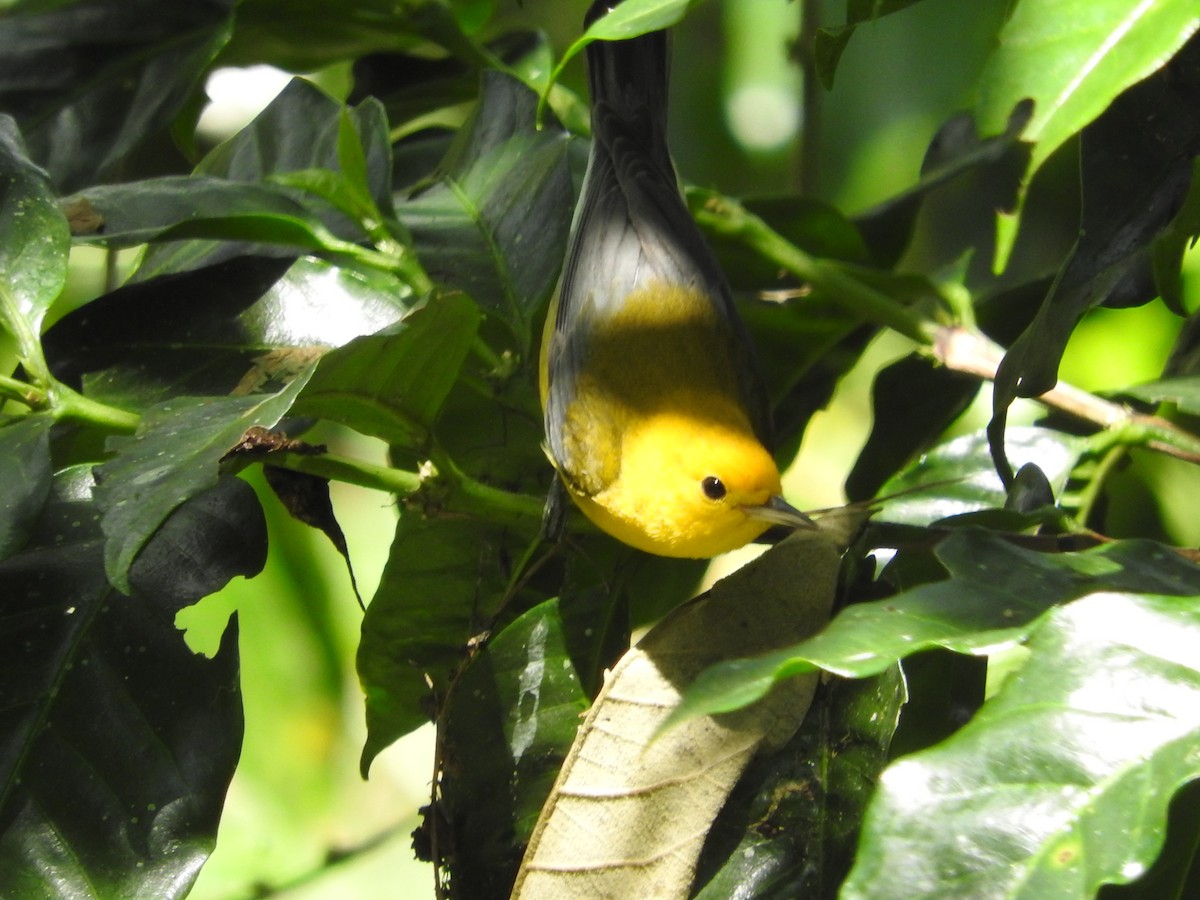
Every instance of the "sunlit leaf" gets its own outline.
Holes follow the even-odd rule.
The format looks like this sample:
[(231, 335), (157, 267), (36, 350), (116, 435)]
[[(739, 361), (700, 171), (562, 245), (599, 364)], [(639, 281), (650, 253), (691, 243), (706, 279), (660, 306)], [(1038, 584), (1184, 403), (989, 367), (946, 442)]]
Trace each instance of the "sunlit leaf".
[(263, 390), (282, 385), (324, 351), (397, 322), (411, 301), (411, 290), (391, 274), (374, 270), (353, 270), (308, 256), (295, 260), (241, 257), (211, 266), (130, 284), (111, 292), (59, 321), (47, 334), (43, 345), (55, 376), (71, 384), (83, 386), (88, 396), (136, 410), (178, 395), (206, 396)]
[(1024, 135), (1036, 144), (1030, 166), (1035, 171), (1063, 141), (1097, 117), (1119, 93), (1158, 69), (1200, 26), (1192, 0), (1024, 0), (1015, 6), (980, 82), (977, 112), (984, 133), (1001, 130), (1011, 108), (1023, 98), (1034, 99), (1034, 114)]
[(447, 0), (358, 0), (352, 5), (332, 5), (320, 0), (243, 0), (238, 6), (238, 28), (221, 61), (234, 66), (267, 63), (295, 72), (310, 72), (341, 61), (374, 52), (406, 49), (429, 40), (462, 58), (482, 62)]
[(1044, 553), (1023, 549), (987, 532), (970, 530), (952, 534), (937, 546), (936, 555), (951, 577), (907, 590), (885, 600), (854, 604), (843, 610), (822, 633), (789, 649), (754, 659), (721, 664), (702, 674), (684, 698), (679, 716), (733, 709), (759, 698), (776, 680), (820, 668), (854, 678), (876, 674), (906, 656), (926, 648), (943, 647), (962, 653), (985, 654), (1020, 641), (1039, 618), (1053, 607), (1097, 591), (1130, 591), (1190, 595), (1200, 590), (1200, 569), (1161, 545), (1146, 541), (1119, 541), (1080, 553)]
[(436, 697), (446, 692), (451, 674), (465, 658), (468, 641), (488, 628), (505, 591), (506, 579), (500, 556), (508, 552), (509, 537), (481, 524), (459, 520), (423, 519), (418, 512), (402, 513), (378, 590), (368, 606), (357, 656), (357, 669), (366, 697), (367, 737), (360, 764), (364, 777), (376, 755), (398, 738), (432, 719), (436, 713)]
[[(986, 437), (981, 431), (955, 438), (929, 451), (879, 488), (879, 496), (904, 495), (883, 502), (877, 519), (925, 526), (941, 519), (1005, 505), (1006, 491), (992, 464)], [(1005, 438), (1010, 455), (1018, 464), (1035, 463), (1047, 477), (1056, 495), (1060, 496), (1070, 474), (1087, 445), (1083, 439), (1054, 430), (1030, 426), (1010, 429)]]
[(1195, 597), (1158, 597), (1098, 593), (1054, 611), (1029, 639), (1030, 660), (965, 728), (937, 748), (904, 758), (884, 773), (880, 791), (868, 812), (856, 867), (839, 895), (848, 898), (892, 898), (899, 883), (908, 897), (999, 896), (1036, 899), (1052, 896), (1092, 897), (1103, 883), (1127, 883), (1146, 870), (1162, 845), (1167, 805), (1177, 787), (1200, 776), (1195, 748), (1200, 736), (1200, 667), (1195, 649), (1200, 639), (1200, 601)]
[(0, 894), (13, 897), (63, 898), (149, 896), (182, 899), (214, 845), (218, 819), (240, 747), (242, 729), (236, 626), (229, 627), (213, 660), (194, 655), (174, 626), (175, 612), (239, 574), (254, 575), (265, 561), (265, 523), (252, 489), (232, 478), (181, 507), (151, 542), (131, 573), (133, 596), (119, 596), (105, 577), (99, 513), (90, 499), (90, 479), (81, 471), (61, 476), (35, 534), (23, 550), (0, 565), (6, 601), (0, 627)]
[[(273, 176), (321, 169), (340, 174), (339, 143), (348, 140), (342, 129), (353, 126), (365, 157), (365, 184), (376, 209), (391, 210), (391, 150), (386, 118), (379, 103), (370, 99), (348, 109), (308, 81), (294, 78), (254, 120), (231, 138), (214, 148), (196, 167), (196, 177), (256, 186), (269, 191), (280, 191), (305, 209), (304, 219), (308, 228), (314, 218), (341, 239), (362, 238), (362, 227), (316, 194), (286, 191), (281, 185), (268, 185)], [(254, 243), (255, 234), (216, 233), (227, 240), (220, 242), (198, 240), (151, 246), (134, 276), (138, 280), (213, 264), (246, 254), (293, 253), (290, 249)], [(248, 215), (247, 204), (234, 201), (232, 208)], [(279, 228), (293, 225), (285, 218)], [(301, 245), (305, 237), (292, 233)]]
[(438, 295), (409, 313), (399, 323), (373, 335), (357, 338), (343, 347), (326, 354), (299, 399), (298, 412), (327, 418), (404, 447), (422, 446), (429, 440), (430, 430), (474, 340), (481, 319), (477, 307), (461, 294)]

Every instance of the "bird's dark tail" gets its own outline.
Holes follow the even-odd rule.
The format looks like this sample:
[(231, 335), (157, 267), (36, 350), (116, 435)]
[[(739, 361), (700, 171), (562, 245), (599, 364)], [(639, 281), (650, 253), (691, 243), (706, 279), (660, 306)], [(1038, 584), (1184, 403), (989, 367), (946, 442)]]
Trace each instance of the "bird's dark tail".
[[(664, 139), (668, 87), (669, 53), (669, 39), (666, 31), (656, 31), (625, 40), (615, 41), (594, 41), (587, 48), (589, 86), (593, 107), (605, 106), (620, 119), (630, 124), (640, 122), (658, 132), (655, 136)], [(593, 3), (585, 17), (585, 28), (620, 4), (623, 0), (598, 0)]]

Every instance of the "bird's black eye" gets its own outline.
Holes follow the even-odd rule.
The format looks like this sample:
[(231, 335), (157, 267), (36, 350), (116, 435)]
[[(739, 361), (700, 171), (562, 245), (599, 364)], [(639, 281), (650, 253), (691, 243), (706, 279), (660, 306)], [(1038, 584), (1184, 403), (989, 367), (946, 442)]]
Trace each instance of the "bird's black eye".
[(714, 501), (718, 501), (726, 497), (727, 489), (721, 480), (714, 476), (709, 476), (702, 479), (701, 486), (705, 496)]

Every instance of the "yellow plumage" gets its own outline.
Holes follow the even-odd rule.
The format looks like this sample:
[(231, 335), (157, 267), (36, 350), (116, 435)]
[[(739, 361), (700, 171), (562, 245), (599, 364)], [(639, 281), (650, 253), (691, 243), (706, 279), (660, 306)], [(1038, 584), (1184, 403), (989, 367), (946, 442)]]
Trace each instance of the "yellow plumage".
[[(761, 535), (772, 524), (811, 525), (808, 519), (781, 501), (779, 472), (767, 449), (769, 425), (765, 396), (748, 341), (723, 276), (680, 197), (665, 140), (666, 35), (660, 31), (622, 42), (595, 42), (588, 49), (593, 108), (593, 145), (560, 283), (548, 317), (542, 347), (541, 385), (548, 451), (571, 498), (595, 524), (629, 545), (668, 556), (707, 557), (739, 547)], [(611, 4), (594, 4), (591, 19)]]

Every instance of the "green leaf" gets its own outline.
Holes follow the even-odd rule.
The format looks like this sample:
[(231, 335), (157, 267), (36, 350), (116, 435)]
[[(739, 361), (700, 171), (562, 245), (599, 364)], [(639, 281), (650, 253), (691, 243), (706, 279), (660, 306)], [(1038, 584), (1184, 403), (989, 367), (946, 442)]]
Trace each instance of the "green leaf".
[(935, 554), (950, 576), (947, 580), (924, 584), (884, 600), (851, 605), (842, 611), (821, 634), (783, 651), (753, 659), (720, 664), (704, 672), (685, 696), (678, 717), (706, 714), (738, 708), (762, 696), (779, 679), (820, 669), (851, 677), (869, 676), (922, 649), (944, 647), (960, 653), (985, 654), (1021, 641), (1039, 617), (1057, 605), (1097, 591), (1139, 591), (1186, 596), (1200, 591), (1200, 569), (1165, 547), (1148, 541), (1119, 541), (1078, 553), (1043, 554), (1021, 548), (986, 532), (972, 529), (953, 533), (939, 544)]
[(1177, 787), (1200, 776), (1195, 750), (1200, 737), (1200, 671), (1195, 650), (1200, 640), (1200, 597), (1143, 597), (1099, 592), (1053, 612), (1029, 639), (1030, 660), (965, 728), (938, 747), (902, 759), (883, 774), (880, 791), (867, 814), (856, 867), (841, 892), (847, 898), (893, 897), (898, 883), (909, 897), (986, 896), (1033, 898), (1094, 895), (1103, 883), (1128, 883), (1147, 869), (1161, 846), (1168, 802)]
[[(883, 484), (917, 453), (928, 448), (971, 403), (980, 390), (980, 379), (935, 364), (922, 355), (912, 354), (882, 369), (876, 374), (872, 388), (871, 407), (873, 411), (872, 430), (846, 482), (846, 494), (853, 501), (865, 500), (877, 495)], [(961, 477), (961, 466), (972, 464), (977, 447), (963, 446), (960, 452), (947, 449), (940, 463), (960, 469), (953, 477)], [(994, 506), (994, 495), (985, 500), (986, 505)], [(924, 476), (917, 476), (923, 482), (935, 480)]]
[(524, 352), (532, 343), (532, 321), (544, 308), (560, 271), (573, 208), (574, 188), (568, 160), (569, 137), (558, 127), (535, 128), (536, 95), (513, 78), (487, 71), (477, 111), (462, 129), (443, 166), (445, 174), (438, 184), (396, 209), (400, 219), (412, 235), (416, 254), (434, 280), (464, 292), (505, 320)]
[[(317, 196), (285, 191), (281, 186), (269, 184), (273, 176), (320, 169), (340, 174), (339, 143), (346, 141), (344, 120), (352, 124), (364, 151), (368, 192), (377, 210), (391, 211), (391, 147), (385, 115), (377, 101), (368, 100), (348, 109), (311, 83), (299, 78), (292, 80), (252, 122), (228, 140), (214, 148), (196, 167), (196, 177), (255, 185), (269, 191), (282, 193), (304, 208), (305, 222), (315, 217), (339, 239), (362, 238), (363, 228)], [(212, 264), (246, 254), (280, 253), (279, 247), (240, 243), (232, 233), (226, 242), (194, 241), (152, 246), (146, 253), (135, 276), (135, 281)], [(232, 210), (252, 213), (234, 197)]]
[(116, 452), (116, 459), (97, 468), (97, 503), (103, 511), (102, 527), (106, 537), (104, 561), (111, 582), (122, 591), (130, 590), (130, 566), (149, 539), (178, 505), (218, 483), (218, 463), (252, 425), (272, 428), (290, 409), (309, 378), (305, 371), (280, 392), (265, 396), (210, 398), (177, 398), (148, 409), (134, 437), (110, 439), (110, 448)]
[[(904, 493), (892, 500), (885, 500), (876, 519), (916, 525), (926, 525), (949, 517), (1005, 506), (1006, 491), (991, 462), (986, 436), (981, 432), (974, 432), (951, 440), (933, 449), (884, 484), (878, 491), (881, 497)], [(1087, 447), (1086, 440), (1049, 429), (1030, 426), (1010, 429), (1006, 436), (1006, 444), (1012, 457), (1021, 465), (1030, 462), (1036, 463), (1046, 476), (1056, 496), (1060, 496), (1074, 467)]]
[(70, 384), (82, 384), (88, 397), (128, 408), (142, 408), (178, 395), (207, 396), (265, 390), (283, 384), (328, 347), (339, 346), (399, 321), (411, 299), (411, 291), (392, 274), (371, 270), (351, 270), (312, 257), (290, 260), (239, 257), (216, 265), (126, 285), (61, 319), (45, 336), (46, 355), (56, 376)]
[(799, 732), (786, 746), (773, 753), (761, 754), (749, 767), (710, 830), (694, 885), (704, 885), (695, 895), (698, 900), (716, 900), (743, 895), (751, 885), (756, 897), (830, 897), (850, 868), (856, 849), (859, 823), (888, 757), (888, 749), (905, 697), (904, 679), (896, 666), (876, 677), (854, 681), (832, 679), (820, 685)]
[[(18, 339), (21, 352), (28, 355), (32, 348), (23, 346), (25, 334), (37, 336), (46, 311), (61, 292), (66, 280), (67, 262), (70, 240), (66, 220), (58, 209), (45, 172), (30, 161), (14, 121), (9, 115), (0, 114), (0, 324)], [(4, 23), (0, 19), (0, 35)]]
[(1123, 389), (1120, 393), (1147, 401), (1158, 403), (1166, 402), (1176, 404), (1181, 411), (1194, 415), (1200, 415), (1200, 375), (1187, 375), (1158, 381)]
[(431, 429), (473, 343), (482, 317), (473, 303), (460, 293), (437, 296), (410, 311), (401, 321), (376, 334), (355, 339), (344, 346), (325, 355), (298, 400), (297, 412), (327, 418), (404, 447), (424, 447), (428, 442)]
[(324, 250), (336, 241), (317, 215), (298, 200), (295, 193), (284, 185), (248, 184), (202, 176), (170, 176), (125, 184), (93, 187), (64, 201), (73, 218), (82, 211), (98, 218), (98, 229), (75, 233), (78, 239), (118, 248), (154, 241), (175, 241), (190, 238), (199, 238), (277, 244), (307, 250)]
[(53, 423), (49, 417), (29, 416), (0, 426), (0, 560), (5, 559), (22, 546), (48, 497), (52, 482), (52, 473), (50, 455), (50, 427)]
[(816, 73), (826, 90), (832, 89), (838, 64), (842, 54), (858, 25), (884, 17), (914, 4), (919, 0), (849, 0), (845, 25), (818, 29), (815, 38)]
[(1026, 98), (1034, 99), (1034, 113), (1025, 132), (1025, 139), (1036, 142), (1029, 168), (1032, 175), (1059, 145), (1101, 114), (1120, 93), (1160, 68), (1200, 26), (1192, 0), (1023, 0), (1015, 6), (980, 80), (976, 114), (984, 133), (1000, 131), (1014, 104)]
[[(1007, 352), (995, 376), (993, 433), (1001, 435), (1007, 407), (1016, 396), (1035, 397), (1051, 389), (1056, 383), (1059, 363), (1073, 329), (1088, 309), (1101, 304), (1120, 307), (1145, 304), (1157, 295), (1151, 276), (1151, 246), (1176, 215), (1188, 191), (1193, 157), (1200, 155), (1200, 120), (1193, 112), (1200, 99), (1200, 39), (1193, 38), (1164, 68), (1124, 93), (1082, 133), (1080, 153), (1082, 208), (1079, 237), (1036, 317)], [(1000, 440), (996, 441), (997, 466), (1003, 471), (1005, 463)]]
[(443, 774), (440, 783), (441, 800), (437, 813), (451, 829), (446, 838), (455, 849), (451, 878), (456, 896), (480, 898), (507, 895), (520, 857), (513, 850), (526, 843), (589, 704), (567, 646), (571, 627), (558, 600), (549, 600), (527, 611), (474, 654), (454, 683), (442, 717)]
[(619, 5), (611, 6), (607, 13), (594, 21), (586, 31), (568, 47), (556, 68), (551, 83), (557, 80), (557, 75), (569, 61), (595, 40), (623, 40), (676, 25), (692, 7), (696, 6), (702, 0), (624, 0)]
[(0, 564), (0, 580), (5, 586), (5, 610), (0, 622), (0, 848), (0, 894), (9, 897), (70, 898), (184, 897), (214, 845), (219, 816), (240, 749), (242, 730), (236, 624), (227, 629), (213, 660), (194, 655), (173, 623), (176, 611), (238, 575), (256, 574), (265, 560), (265, 522), (252, 489), (233, 478), (182, 506), (149, 545), (131, 573), (133, 596), (119, 596), (105, 578), (99, 512), (89, 498), (91, 485), (86, 469), (60, 474), (34, 536), (21, 552)]
[(353, 5), (332, 5), (322, 0), (243, 0), (238, 6), (237, 29), (220, 62), (241, 67), (265, 62), (293, 72), (308, 72), (376, 52), (407, 49), (429, 40), (461, 58), (483, 64), (479, 50), (467, 35), (447, 0), (357, 0)]
[(81, 0), (15, 11), (0, 17), (0, 46), (7, 48), (0, 60), (0, 106), (14, 115), (25, 133), (33, 158), (48, 169), (59, 189), (70, 192), (116, 175), (128, 158), (149, 136), (163, 132), (196, 89), (201, 77), (231, 32), (235, 0), (204, 0), (183, 4), (164, 4), (156, 0)]
[(366, 697), (367, 736), (359, 766), (365, 777), (375, 756), (400, 737), (432, 719), (436, 713), (436, 697), (444, 695), (454, 670), (460, 665), (468, 641), (489, 627), (507, 585), (501, 557), (513, 551), (511, 538), (483, 524), (469, 521), (423, 519), (418, 512), (407, 512), (401, 516), (379, 587), (366, 612), (356, 666)]

